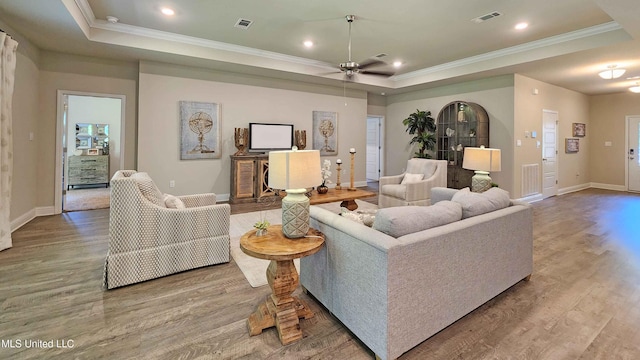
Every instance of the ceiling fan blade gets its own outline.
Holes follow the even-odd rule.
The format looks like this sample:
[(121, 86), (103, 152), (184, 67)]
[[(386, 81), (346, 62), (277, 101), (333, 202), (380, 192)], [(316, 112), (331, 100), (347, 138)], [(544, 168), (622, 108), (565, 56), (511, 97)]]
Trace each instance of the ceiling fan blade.
[(395, 73), (391, 71), (387, 71), (381, 70), (377, 71), (371, 70), (361, 70), (359, 73), (363, 74), (380, 76), (384, 76), (389, 77), (394, 75)]
[(363, 69), (374, 66), (383, 66), (387, 65), (387, 63), (381, 60), (373, 58), (369, 58), (371, 59), (367, 59), (362, 62), (360, 62), (358, 68), (362, 70)]

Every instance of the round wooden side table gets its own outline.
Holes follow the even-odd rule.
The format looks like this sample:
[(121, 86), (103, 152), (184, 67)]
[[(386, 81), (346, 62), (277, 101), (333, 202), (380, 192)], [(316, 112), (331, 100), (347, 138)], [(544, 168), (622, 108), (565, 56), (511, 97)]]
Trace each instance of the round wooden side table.
[(273, 225), (267, 228), (267, 234), (262, 236), (256, 236), (256, 230), (252, 230), (244, 234), (240, 240), (240, 249), (250, 256), (271, 261), (265, 273), (272, 293), (248, 319), (248, 327), (251, 336), (260, 334), (264, 329), (275, 326), (277, 328), (280, 341), (284, 345), (294, 342), (302, 338), (302, 333), (299, 323), (300, 318), (308, 319), (313, 317), (314, 315), (305, 302), (291, 295), (299, 285), (299, 275), (292, 260), (313, 254), (320, 250), (324, 243), (324, 235), (317, 230), (310, 228), (305, 238), (289, 239), (283, 234), (281, 225)]

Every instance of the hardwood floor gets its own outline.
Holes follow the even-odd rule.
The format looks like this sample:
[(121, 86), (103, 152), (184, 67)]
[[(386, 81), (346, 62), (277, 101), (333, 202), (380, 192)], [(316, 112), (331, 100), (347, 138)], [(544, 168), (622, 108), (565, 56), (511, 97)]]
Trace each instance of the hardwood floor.
[[(109, 291), (102, 290), (102, 275), (108, 235), (108, 208), (37, 218), (13, 233), (14, 247), (0, 253), (0, 358), (31, 359), (130, 359), (372, 359), (373, 353), (365, 347), (342, 325), (314, 300), (297, 290), (295, 294), (308, 301), (316, 317), (301, 321), (304, 338), (296, 343), (282, 347), (274, 328), (249, 338), (246, 322), (248, 316), (270, 291), (268, 287), (251, 288), (234, 262), (194, 270)], [(404, 359), (640, 359), (640, 200), (640, 195), (590, 189), (534, 203), (534, 272), (530, 282), (521, 282), (403, 355)], [(39, 339), (45, 343), (53, 339), (53, 349), (34, 347)]]

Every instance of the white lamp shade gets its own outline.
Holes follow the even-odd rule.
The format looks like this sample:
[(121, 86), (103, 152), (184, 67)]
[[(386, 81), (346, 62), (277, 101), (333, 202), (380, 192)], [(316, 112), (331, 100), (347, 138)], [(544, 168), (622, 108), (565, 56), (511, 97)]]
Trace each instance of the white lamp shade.
[(322, 183), (320, 159), (320, 154), (318, 150), (287, 150), (285, 151), (271, 151), (269, 154), (269, 170), (268, 183), (269, 187), (276, 189), (298, 189), (317, 186)]
[(469, 147), (464, 148), (463, 168), (473, 170), (479, 171), (494, 172), (501, 171), (501, 150), (499, 149), (480, 147), (481, 148)]

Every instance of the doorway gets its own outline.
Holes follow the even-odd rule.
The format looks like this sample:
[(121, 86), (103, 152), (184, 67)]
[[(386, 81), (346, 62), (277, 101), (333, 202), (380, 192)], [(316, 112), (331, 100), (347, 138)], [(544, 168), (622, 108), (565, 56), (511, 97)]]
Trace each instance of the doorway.
[(546, 198), (557, 195), (558, 191), (557, 174), (558, 165), (557, 160), (558, 151), (557, 150), (557, 139), (558, 111), (543, 110), (543, 147), (542, 151), (543, 187), (542, 192), (543, 198)]
[(383, 137), (382, 134), (384, 117), (378, 116), (370, 116), (367, 117), (366, 136), (366, 175), (367, 181), (373, 181), (377, 182), (382, 172), (382, 141)]
[[(58, 101), (55, 191), (54, 213), (58, 214), (64, 211), (86, 210), (109, 207), (109, 194), (108, 183), (113, 174), (124, 166), (124, 137), (126, 96), (119, 95), (58, 90)], [(85, 168), (84, 162), (98, 165)]]
[(627, 160), (626, 170), (627, 174), (627, 191), (640, 192), (640, 153), (639, 155), (640, 147), (640, 115), (636, 116), (626, 116), (627, 130), (627, 144), (626, 148)]

